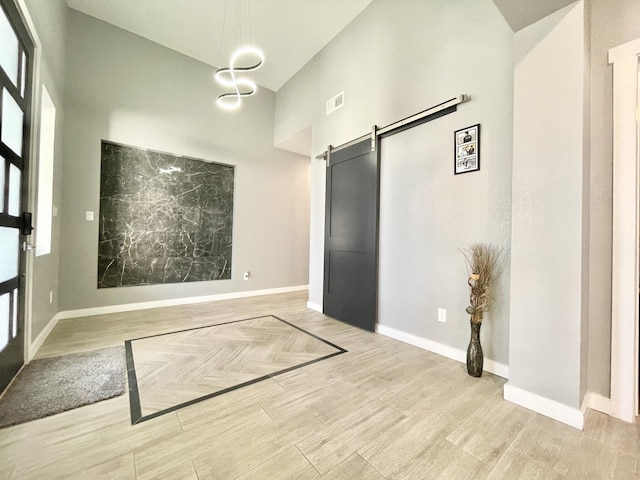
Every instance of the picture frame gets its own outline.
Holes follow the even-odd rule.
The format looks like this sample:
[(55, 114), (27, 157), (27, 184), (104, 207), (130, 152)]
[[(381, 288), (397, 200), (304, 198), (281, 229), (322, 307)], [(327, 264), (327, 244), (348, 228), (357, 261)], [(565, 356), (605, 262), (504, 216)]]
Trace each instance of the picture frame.
[(454, 131), (454, 174), (456, 175), (480, 170), (480, 124), (476, 124), (471, 126)]

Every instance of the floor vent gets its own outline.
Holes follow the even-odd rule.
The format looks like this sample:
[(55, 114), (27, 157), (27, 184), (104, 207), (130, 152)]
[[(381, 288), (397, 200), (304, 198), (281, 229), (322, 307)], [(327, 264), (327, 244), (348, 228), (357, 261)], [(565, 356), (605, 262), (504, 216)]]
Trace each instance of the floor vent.
[(340, 108), (344, 105), (344, 91), (326, 101), (326, 116), (332, 113), (336, 110)]

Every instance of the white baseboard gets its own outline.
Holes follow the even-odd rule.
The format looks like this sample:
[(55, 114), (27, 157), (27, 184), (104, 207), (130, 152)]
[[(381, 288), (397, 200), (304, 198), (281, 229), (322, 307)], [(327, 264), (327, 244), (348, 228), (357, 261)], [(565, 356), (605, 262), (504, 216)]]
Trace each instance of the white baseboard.
[(215, 301), (234, 299), (301, 291), (308, 289), (308, 285), (258, 290), (237, 292), (194, 297), (179, 298), (108, 306), (62, 311), (58, 313), (59, 319), (67, 319), (106, 314), (140, 310), (163, 307), (201, 303)]
[(307, 303), (307, 307), (308, 309), (316, 311), (320, 313), (323, 313), (323, 309), (322, 305), (319, 305), (315, 303), (308, 301)]
[[(388, 326), (378, 324), (376, 327), (376, 332), (389, 337), (415, 346), (466, 364), (466, 351), (420, 337), (415, 335), (400, 331)], [(508, 365), (485, 358), (483, 364), (483, 369), (492, 374), (508, 379), (509, 373), (509, 369)]]
[(54, 315), (45, 327), (40, 333), (34, 341), (29, 345), (27, 355), (27, 364), (33, 359), (44, 342), (55, 327), (60, 319), (60, 313)]
[(587, 408), (598, 411), (607, 415), (610, 415), (610, 399), (603, 396), (599, 394), (592, 392), (587, 392), (584, 398), (583, 402), (582, 411), (585, 412)]
[(547, 398), (532, 393), (511, 385), (508, 383), (504, 385), (504, 399), (533, 411), (583, 431), (584, 423), (584, 413), (579, 409), (568, 406)]

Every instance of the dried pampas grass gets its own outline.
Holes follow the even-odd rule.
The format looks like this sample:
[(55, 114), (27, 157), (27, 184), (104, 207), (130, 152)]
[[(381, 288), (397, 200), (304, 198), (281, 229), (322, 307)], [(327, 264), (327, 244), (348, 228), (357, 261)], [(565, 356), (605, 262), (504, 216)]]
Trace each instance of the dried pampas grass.
[(483, 318), (484, 313), (490, 311), (495, 302), (495, 298), (493, 294), (492, 286), (497, 274), (498, 261), (502, 251), (502, 249), (492, 244), (476, 243), (471, 245), (466, 249), (460, 250), (464, 256), (466, 261), (469, 278), (468, 283), (470, 287), (470, 305), (466, 310), (471, 316), (472, 323), (481, 323)]

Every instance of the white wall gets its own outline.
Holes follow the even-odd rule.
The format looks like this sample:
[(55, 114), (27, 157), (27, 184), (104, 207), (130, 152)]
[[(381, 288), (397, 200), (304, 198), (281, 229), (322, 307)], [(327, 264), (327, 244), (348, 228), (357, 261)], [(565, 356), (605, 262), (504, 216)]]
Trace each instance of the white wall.
[[(398, 253), (400, 249), (415, 256), (404, 277), (401, 269), (393, 272), (392, 278), (418, 291), (423, 290), (428, 298), (400, 311), (406, 314), (398, 317), (405, 289), (381, 285), (381, 322), (459, 348), (466, 348), (469, 334), (463, 259), (457, 249), (475, 241), (494, 241), (505, 246), (505, 265), (509, 265), (510, 164), (512, 135), (512, 32), (491, 0), (405, 0), (392, 2), (376, 0), (277, 93), (275, 143), (280, 144), (307, 126), (312, 125), (312, 156), (322, 153), (328, 144), (337, 145), (366, 133), (373, 124), (383, 126), (463, 93), (471, 94), (472, 101), (460, 106), (458, 112), (415, 130), (424, 134), (408, 132), (383, 142), (383, 183), (388, 160), (407, 160), (406, 169), (399, 167), (402, 177), (391, 189), (398, 191), (414, 172), (421, 183), (414, 187), (421, 196), (414, 206), (415, 212), (401, 224), (405, 227), (420, 217), (421, 227), (408, 236), (384, 249)], [(324, 162), (311, 160), (311, 185), (310, 303), (322, 306), (325, 173)], [(481, 172), (453, 177), (453, 130), (476, 123), (482, 123), (482, 167)], [(504, 272), (500, 303), (484, 333), (489, 357), (507, 363), (509, 271)], [(325, 116), (325, 101), (341, 91), (345, 91), (345, 106), (330, 116)], [(439, 306), (448, 308), (449, 323), (435, 324), (435, 309)], [(394, 224), (385, 225), (382, 217), (381, 241), (392, 241)], [(467, 194), (481, 210), (474, 213), (462, 208), (461, 200)], [(381, 268), (394, 264), (381, 250)], [(423, 263), (432, 269), (427, 277), (415, 268)]]
[(580, 408), (582, 301), (583, 208), (583, 106), (584, 31), (583, 2), (577, 2), (522, 30), (515, 35), (513, 179), (512, 196), (511, 304), (510, 313), (511, 323), (509, 351), (510, 385), (574, 408)]
[[(221, 111), (214, 105), (218, 90), (213, 78), (214, 68), (70, 9), (68, 15), (66, 100), (67, 120), (65, 151), (60, 309), (69, 310), (139, 302), (302, 285), (308, 282), (309, 202), (309, 158), (273, 148), (273, 118), (275, 94), (265, 88), (245, 102), (240, 112)], [(236, 165), (232, 280), (101, 289), (97, 289), (98, 222), (85, 222), (85, 211), (99, 211), (100, 143), (102, 139), (130, 145)], [(242, 271), (252, 271), (251, 280), (242, 281)]]

